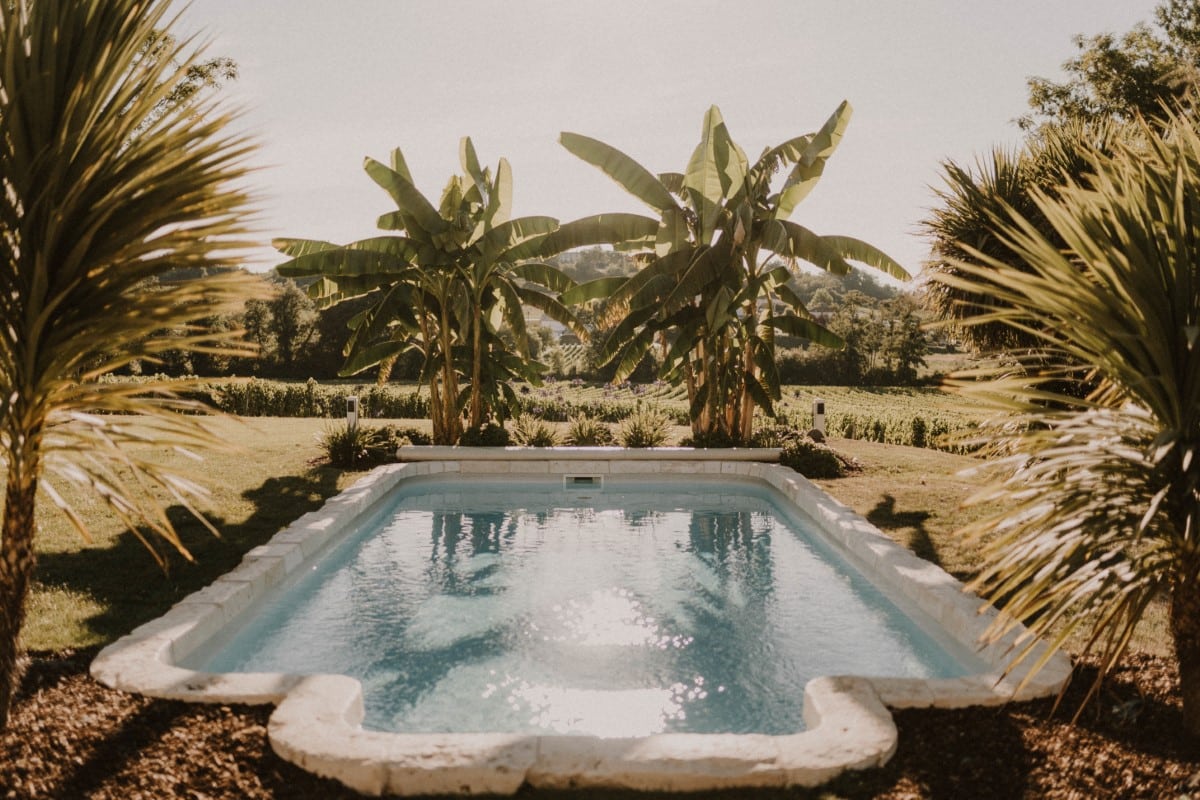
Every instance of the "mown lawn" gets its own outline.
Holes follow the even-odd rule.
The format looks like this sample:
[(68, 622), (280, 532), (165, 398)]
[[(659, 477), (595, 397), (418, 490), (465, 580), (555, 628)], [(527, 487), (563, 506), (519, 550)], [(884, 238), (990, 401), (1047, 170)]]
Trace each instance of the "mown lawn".
[[(258, 418), (210, 420), (224, 438), (241, 446), (241, 452), (209, 455), (197, 470), (214, 492), (206, 511), (222, 534), (216, 539), (177, 507), (169, 511), (195, 561), (190, 563), (173, 553), (170, 572), (164, 575), (133, 534), (123, 530), (94, 497), (72, 497), (92, 528), (93, 540), (85, 543), (57, 510), (47, 505), (41, 509), (37, 572), (23, 636), (24, 647), (33, 650), (58, 650), (106, 643), (164, 612), (170, 605), (232, 568), (245, 552), (356, 480), (360, 473), (344, 472), (322, 463), (318, 438), (333, 422), (325, 419)], [(827, 492), (856, 510), (904, 545), (965, 581), (978, 566), (979, 545), (956, 536), (956, 529), (982, 510), (963, 506), (979, 480), (963, 472), (982, 465), (974, 458), (930, 450), (834, 438), (832, 446), (862, 462), (863, 470), (847, 478), (818, 482)], [(1156, 608), (1134, 646), (1155, 653), (1170, 652), (1162, 610)], [(163, 448), (160, 458), (191, 466), (182, 456)], [(399, 424), (429, 427), (426, 421), (403, 420)], [(678, 427), (672, 430), (677, 439), (688, 431)]]

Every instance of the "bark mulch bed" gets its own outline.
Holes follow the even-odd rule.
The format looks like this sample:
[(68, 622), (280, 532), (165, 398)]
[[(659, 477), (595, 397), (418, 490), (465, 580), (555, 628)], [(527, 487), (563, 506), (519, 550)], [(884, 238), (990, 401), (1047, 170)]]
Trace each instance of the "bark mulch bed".
[[(1052, 701), (1016, 704), (1000, 709), (898, 711), (899, 751), (884, 768), (847, 776), (820, 791), (754, 793), (752, 797), (1005, 798), (1200, 798), (1200, 748), (1184, 736), (1174, 664), (1168, 659), (1135, 653), (1073, 725), (1070, 720), (1094, 671), (1085, 663), (1059, 711), (1051, 716)], [(0, 798), (187, 798), (194, 800), (225, 798), (346, 798), (358, 796), (337, 784), (311, 775), (275, 757), (265, 738), (269, 707), (203, 706), (149, 699), (108, 690), (86, 676), (93, 651), (32, 656), (7, 732), (0, 733)], [(605, 791), (583, 795), (596, 798), (646, 797)], [(562, 797), (566, 795), (529, 792), (530, 797)], [(750, 794), (729, 792), (707, 796), (740, 797)]]

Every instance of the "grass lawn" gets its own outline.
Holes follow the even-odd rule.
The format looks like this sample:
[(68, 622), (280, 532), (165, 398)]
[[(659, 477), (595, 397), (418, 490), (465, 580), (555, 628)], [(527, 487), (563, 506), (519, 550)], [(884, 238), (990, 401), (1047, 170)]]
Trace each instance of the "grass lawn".
[[(164, 612), (170, 605), (234, 567), (246, 550), (265, 541), (288, 523), (352, 483), (360, 476), (321, 464), (318, 437), (332, 422), (324, 419), (258, 418), (211, 420), (225, 438), (242, 446), (241, 453), (208, 455), (200, 470), (214, 493), (207, 512), (222, 534), (218, 540), (176, 507), (170, 512), (196, 562), (189, 563), (175, 554), (169, 574), (163, 574), (133, 534), (123, 530), (94, 497), (72, 497), (92, 527), (94, 541), (86, 543), (48, 503), (41, 511), (37, 571), (22, 640), (29, 650), (58, 650), (106, 643)], [(974, 487), (973, 479), (960, 473), (980, 465), (974, 458), (930, 450), (834, 438), (833, 447), (860, 460), (865, 469), (849, 477), (817, 483), (914, 552), (966, 581), (978, 565), (978, 546), (955, 535), (956, 529), (983, 510), (962, 507)], [(1154, 608), (1133, 646), (1159, 655), (1171, 652), (1163, 606)], [(182, 461), (182, 457), (164, 448), (162, 459)], [(428, 421), (403, 420), (399, 424), (428, 427)], [(687, 433), (687, 428), (674, 428), (676, 440)]]

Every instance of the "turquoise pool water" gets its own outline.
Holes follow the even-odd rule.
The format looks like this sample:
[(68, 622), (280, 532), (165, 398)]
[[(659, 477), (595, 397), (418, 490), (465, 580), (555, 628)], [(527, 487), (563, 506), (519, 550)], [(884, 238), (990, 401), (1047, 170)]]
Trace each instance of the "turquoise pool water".
[(607, 481), (603, 487), (566, 487), (559, 476), (548, 481), (469, 481), (453, 478), (404, 483), (360, 528), (245, 614), (243, 621), (187, 660), (184, 666), (214, 672), (338, 673), (356, 677), (364, 686), (365, 727), (400, 732), (517, 732), (638, 736), (661, 732), (793, 733), (802, 730), (803, 687), (820, 674), (950, 678), (976, 671), (978, 662), (896, 607), (816, 533), (812, 523), (769, 487), (738, 483)]

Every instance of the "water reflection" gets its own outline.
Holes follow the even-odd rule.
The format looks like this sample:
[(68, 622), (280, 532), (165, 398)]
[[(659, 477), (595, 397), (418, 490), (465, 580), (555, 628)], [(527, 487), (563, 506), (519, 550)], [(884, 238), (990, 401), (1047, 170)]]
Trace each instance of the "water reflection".
[(525, 731), (637, 736), (662, 731), (786, 733), (802, 729), (803, 684), (812, 676), (849, 670), (871, 658), (888, 665), (919, 658), (889, 640), (891, 627), (830, 564), (815, 556), (760, 495), (646, 488), (609, 492), (583, 497), (560, 491), (522, 492), (517, 507), (512, 489), (408, 495), (378, 527), (281, 600), (238, 637), (245, 651), (230, 653), (225, 670), (346, 673), (363, 681), (368, 727), (410, 732)]

